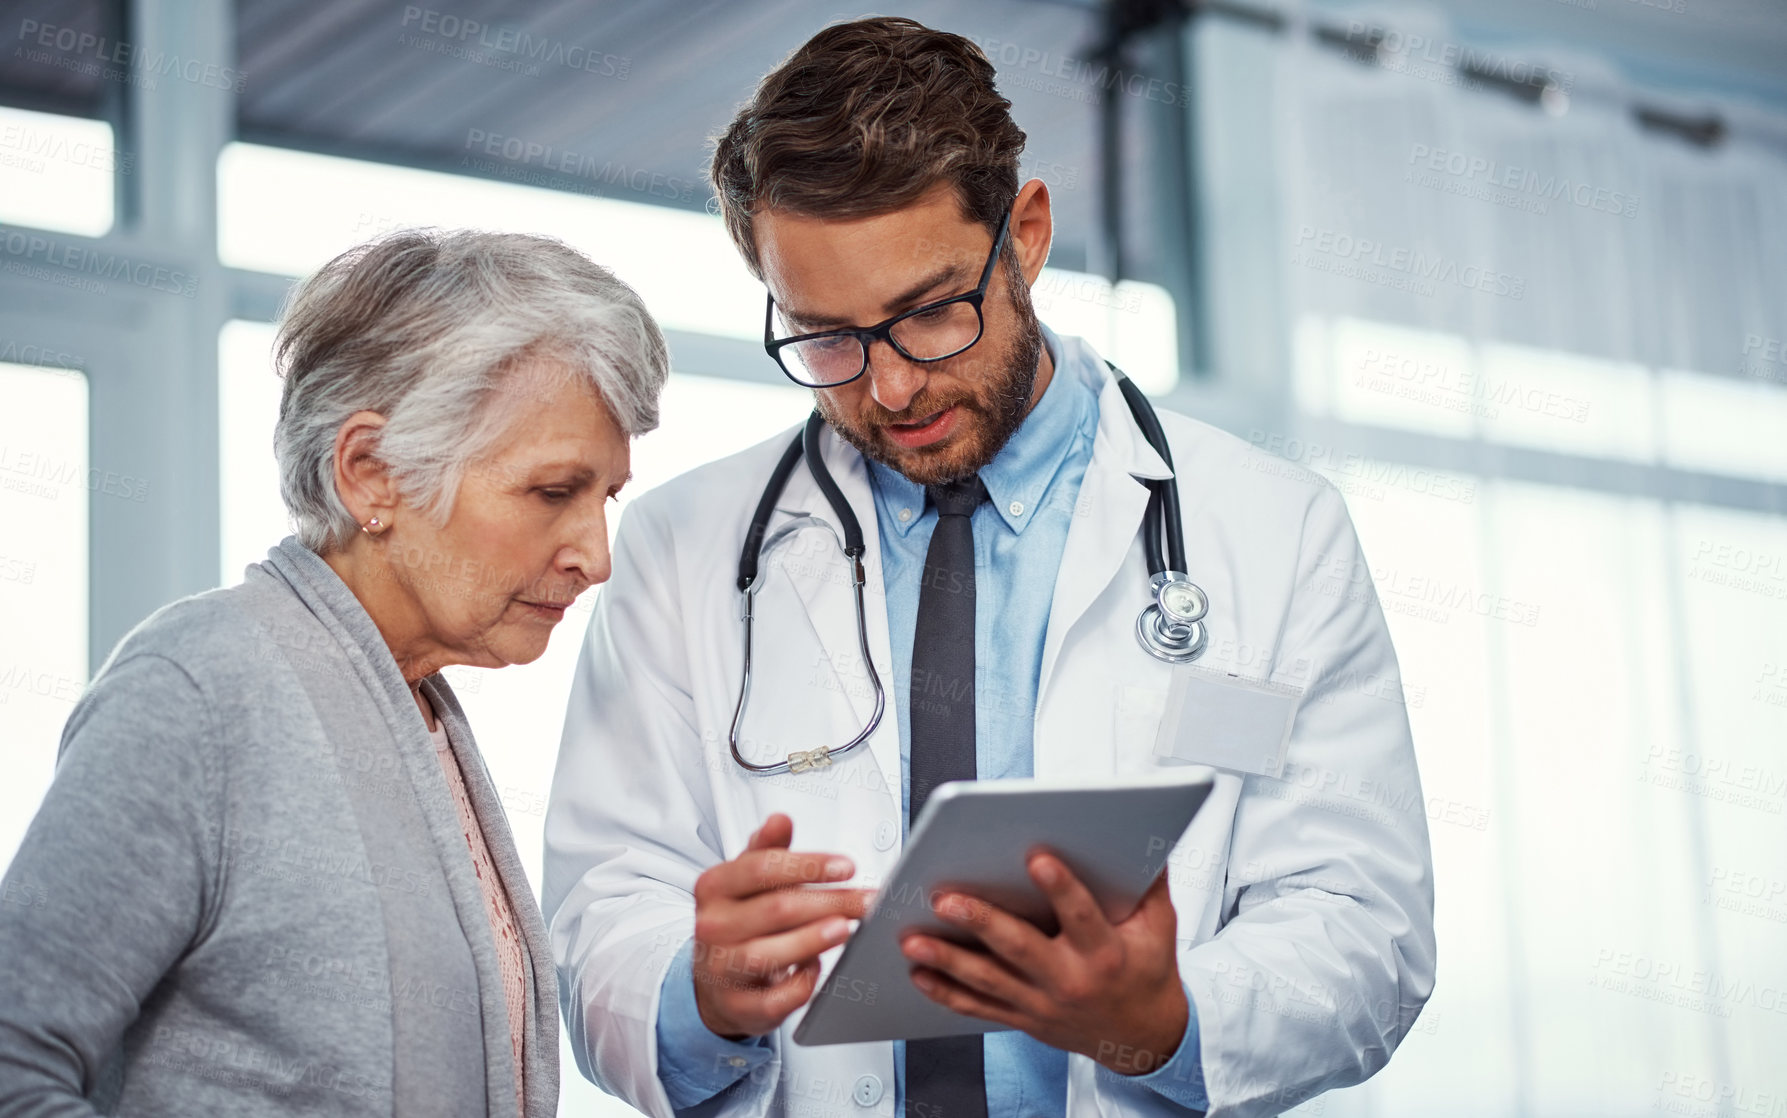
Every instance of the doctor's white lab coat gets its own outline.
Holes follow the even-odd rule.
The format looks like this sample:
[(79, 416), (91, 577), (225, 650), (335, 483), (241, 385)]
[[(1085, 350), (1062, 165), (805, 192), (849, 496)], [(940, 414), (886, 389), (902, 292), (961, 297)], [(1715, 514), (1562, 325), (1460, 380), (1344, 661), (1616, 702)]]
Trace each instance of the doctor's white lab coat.
[[(1435, 959), (1432, 877), (1424, 804), (1391, 641), (1341, 495), (1323, 479), (1207, 425), (1166, 412), (1161, 417), (1178, 471), (1190, 576), (1208, 592), (1210, 644), (1197, 670), (1278, 684), (1299, 696), (1283, 758), (1262, 738), (1259, 761), (1201, 755), (1196, 733), (1162, 725), (1175, 670), (1139, 648), (1134, 619), (1150, 598), (1139, 530), (1148, 492), (1136, 479), (1168, 476), (1100, 362), (1062, 362), (1057, 368), (1098, 367), (1099, 423), (1054, 590), (1035, 713), (1034, 774), (1043, 779), (1134, 777), (1192, 763), (1215, 766), (1214, 792), (1166, 862), (1179, 926), (1179, 965), (1195, 1006), (1211, 1115), (1277, 1114), (1326, 1089), (1359, 1082), (1383, 1066), (1433, 990)], [(825, 458), (866, 532), (870, 659), (889, 693), (879, 731), (828, 769), (764, 779), (735, 767), (726, 744), (743, 665), (737, 559), (752, 511), (792, 432), (678, 478), (634, 501), (618, 530), (611, 581), (600, 590), (573, 688), (545, 826), (545, 905), (569, 1035), (583, 1074), (652, 1116), (673, 1113), (658, 1078), (655, 1028), (662, 976), (693, 928), (692, 886), (702, 870), (736, 855), (770, 812), (792, 816), (796, 850), (846, 853), (866, 886), (883, 883), (901, 853), (900, 741), (871, 482), (859, 454), (826, 431)], [(759, 763), (854, 737), (873, 709), (843, 557), (822, 531), (797, 534), (762, 576), (745, 753)], [(790, 1040), (799, 1012), (771, 1037), (774, 1058), (719, 1100), (723, 1116), (893, 1114), (893, 1044), (800, 1047)], [(1077, 1118), (1185, 1114), (1158, 1093), (1096, 1073), (1091, 1058), (1071, 1055), (1065, 1114)], [(834, 517), (804, 465), (794, 472), (770, 529), (799, 512)]]

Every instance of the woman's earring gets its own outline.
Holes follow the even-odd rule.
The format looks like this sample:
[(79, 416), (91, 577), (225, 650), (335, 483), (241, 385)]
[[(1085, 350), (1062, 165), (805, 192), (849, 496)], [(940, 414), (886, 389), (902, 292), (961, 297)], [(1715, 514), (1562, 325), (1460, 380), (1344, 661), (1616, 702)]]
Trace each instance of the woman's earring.
[(370, 535), (375, 535), (383, 529), (383, 525), (378, 517), (374, 516), (362, 527), (362, 531)]

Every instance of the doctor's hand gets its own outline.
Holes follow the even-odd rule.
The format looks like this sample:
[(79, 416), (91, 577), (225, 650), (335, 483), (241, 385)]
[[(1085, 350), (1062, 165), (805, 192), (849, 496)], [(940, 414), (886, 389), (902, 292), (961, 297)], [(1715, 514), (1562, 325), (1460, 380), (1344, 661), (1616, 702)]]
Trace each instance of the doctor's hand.
[(1050, 1046), (1085, 1055), (1123, 1075), (1145, 1074), (1165, 1064), (1177, 1050), (1189, 1021), (1189, 1007), (1177, 965), (1176, 918), (1165, 874), (1157, 878), (1133, 914), (1118, 924), (1109, 923), (1093, 896), (1058, 857), (1033, 851), (1026, 868), (1056, 909), (1060, 931), (1051, 937), (1028, 921), (978, 899), (959, 894), (941, 894), (933, 902), (939, 918), (976, 936), (987, 950), (983, 952), (916, 932), (902, 939), (902, 952), (914, 964), (913, 981), (927, 997), (950, 1009), (1024, 1032)]
[(786, 814), (772, 814), (752, 837), (741, 855), (704, 871), (694, 884), (695, 928), (692, 956), (696, 1003), (703, 1023), (715, 1034), (735, 1040), (769, 1033), (812, 995), (819, 975), (819, 955), (847, 939), (852, 921), (865, 915), (873, 890), (807, 888), (813, 884), (847, 879), (855, 872), (851, 859), (833, 854), (790, 852), (794, 824)]

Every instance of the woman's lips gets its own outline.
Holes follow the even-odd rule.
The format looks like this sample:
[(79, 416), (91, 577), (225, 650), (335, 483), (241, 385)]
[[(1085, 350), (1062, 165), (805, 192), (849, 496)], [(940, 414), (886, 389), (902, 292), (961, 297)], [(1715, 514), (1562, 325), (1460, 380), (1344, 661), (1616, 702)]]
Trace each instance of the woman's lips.
[(553, 621), (557, 621), (562, 619), (566, 611), (572, 603), (568, 602), (558, 603), (541, 603), (520, 599), (516, 600), (539, 616)]
[(952, 405), (929, 417), (913, 424), (890, 424), (885, 429), (890, 437), (900, 445), (908, 449), (915, 449), (930, 445), (948, 437), (955, 429), (960, 409), (958, 405)]

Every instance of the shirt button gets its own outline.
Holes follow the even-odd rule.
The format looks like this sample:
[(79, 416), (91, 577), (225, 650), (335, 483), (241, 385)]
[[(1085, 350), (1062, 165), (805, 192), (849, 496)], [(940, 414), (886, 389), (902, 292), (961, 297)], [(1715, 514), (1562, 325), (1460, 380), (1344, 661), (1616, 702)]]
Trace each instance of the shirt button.
[(878, 851), (888, 851), (894, 844), (896, 835), (894, 826), (891, 822), (884, 820), (877, 825), (873, 839), (874, 845)]
[(853, 1089), (853, 1099), (859, 1106), (872, 1107), (880, 1101), (884, 1093), (882, 1082), (877, 1075), (867, 1074), (856, 1079)]
[(1009, 504), (1008, 508), (1009, 514), (1015, 517), (1022, 515), (1025, 507), (1023, 503), (1018, 501), (1014, 501)]
[(898, 519), (902, 522), (907, 522), (911, 520), (913, 511), (909, 508), (902, 508), (898, 513)]
[(744, 1067), (748, 1062), (745, 1057), (737, 1056), (733, 1056), (728, 1059), (729, 1065), (735, 1068)]

